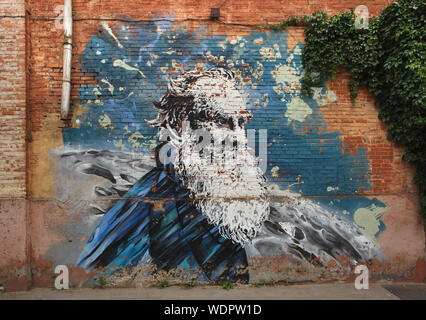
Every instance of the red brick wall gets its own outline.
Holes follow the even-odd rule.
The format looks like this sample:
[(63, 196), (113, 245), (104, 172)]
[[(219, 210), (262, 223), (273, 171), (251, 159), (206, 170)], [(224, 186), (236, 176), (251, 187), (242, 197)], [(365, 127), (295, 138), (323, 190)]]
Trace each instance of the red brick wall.
[(27, 289), (29, 272), (28, 267), (28, 244), (26, 199), (26, 98), (27, 77), (26, 70), (26, 33), (25, 0), (5, 0), (0, 2), (0, 243), (0, 286), (4, 286), (8, 289)]
[[(53, 145), (61, 145), (61, 128), (72, 126), (78, 102), (78, 90), (81, 85), (97, 83), (93, 74), (82, 73), (79, 58), (91, 36), (99, 32), (101, 20), (107, 20), (110, 26), (117, 26), (127, 20), (146, 20), (168, 16), (190, 28), (205, 24), (209, 33), (244, 34), (255, 28), (244, 25), (275, 23), (294, 15), (310, 14), (318, 10), (327, 11), (329, 15), (367, 4), (371, 15), (376, 15), (392, 1), (317, 0), (263, 1), (256, 0), (178, 1), (163, 1), (73, 0), (73, 18), (72, 107), (68, 121), (59, 121), (62, 80), (62, 56), (63, 32), (55, 27), (56, 8), (64, 3), (60, 0), (0, 0), (0, 194), (0, 198), (27, 198), (37, 204), (29, 206), (24, 202), (0, 201), (0, 234), (5, 235), (1, 240), (3, 244), (0, 253), (0, 284), (9, 283), (9, 288), (25, 288), (31, 276), (28, 267), (33, 267), (33, 283), (43, 284), (42, 279), (50, 282), (52, 262), (43, 258), (49, 245), (64, 236), (51, 226), (51, 212), (61, 208), (55, 201), (55, 187), (51, 180), (51, 167), (46, 150)], [(394, 204), (392, 214), (388, 215), (389, 230), (395, 230), (381, 242), (382, 246), (401, 254), (414, 240), (417, 247), (409, 252), (413, 258), (421, 255), (421, 246), (417, 243), (420, 237), (414, 236), (422, 223), (416, 212), (416, 190), (412, 181), (413, 169), (401, 160), (403, 149), (386, 140), (386, 127), (378, 120), (373, 98), (365, 89), (361, 89), (356, 106), (351, 105), (347, 88), (348, 75), (343, 73), (326, 85), (337, 94), (337, 102), (321, 107), (321, 111), (330, 131), (340, 131), (348, 152), (361, 146), (366, 148), (371, 165), (372, 189), (362, 192), (366, 196), (383, 195), (389, 197), (389, 203)], [(303, 28), (292, 28), (287, 42), (290, 48), (303, 39)], [(210, 8), (221, 7), (221, 21), (227, 24), (209, 21)], [(54, 210), (39, 199), (52, 201)], [(408, 211), (401, 225), (400, 211)], [(26, 232), (29, 224), (34, 232), (32, 237)], [(64, 216), (56, 214), (55, 222)], [(398, 233), (405, 238), (391, 237)], [(400, 201), (401, 194), (409, 200)], [(35, 211), (27, 213), (28, 207)]]
[(25, 5), (23, 0), (19, 1), (8, 0), (0, 2), (0, 116), (0, 198), (24, 198), (26, 194), (26, 156), (25, 149), (26, 113), (26, 73), (25, 50), (26, 46), (25, 31)]

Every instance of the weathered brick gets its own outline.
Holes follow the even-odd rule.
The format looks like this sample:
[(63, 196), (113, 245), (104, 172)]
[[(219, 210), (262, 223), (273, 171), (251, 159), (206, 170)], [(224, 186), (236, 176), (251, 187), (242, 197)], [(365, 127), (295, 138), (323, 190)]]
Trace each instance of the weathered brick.
[[(39, 190), (45, 187), (38, 179), (54, 171), (47, 160), (49, 156), (43, 145), (48, 139), (57, 140), (62, 128), (72, 126), (71, 121), (59, 122), (62, 81), (63, 32), (55, 27), (55, 8), (63, 4), (63, 0), (1, 0), (0, 8), (0, 24), (0, 198), (25, 198), (37, 202), (40, 197), (48, 201), (55, 201), (53, 192), (45, 199)], [(203, 25), (206, 37), (218, 34), (225, 34), (229, 37), (242, 36), (256, 30), (254, 26), (266, 23), (276, 23), (291, 16), (309, 14), (319, 10), (325, 11), (330, 15), (367, 3), (371, 15), (376, 15), (392, 1), (318, 0), (281, 0), (259, 1), (251, 0), (219, 1), (179, 1), (163, 0), (159, 1), (73, 0), (73, 60), (71, 101), (95, 99), (95, 95), (80, 97), (79, 88), (98, 83), (96, 72), (82, 72), (80, 58), (91, 36), (100, 33), (102, 18), (113, 28), (126, 24), (119, 19), (144, 21), (160, 17), (172, 17), (177, 25), (193, 31)], [(347, 86), (350, 76), (342, 71), (335, 79), (328, 82), (326, 86), (336, 94), (337, 100), (321, 107), (320, 111), (327, 124), (327, 129), (313, 128), (305, 130), (308, 135), (312, 129), (339, 132), (343, 151), (352, 156), (361, 148), (366, 149), (371, 175), (371, 188), (363, 188), (358, 196), (376, 196), (391, 197), (397, 208), (410, 208), (410, 218), (414, 216), (415, 205), (404, 204), (401, 199), (415, 199), (416, 189), (412, 180), (414, 168), (401, 160), (404, 149), (387, 140), (386, 126), (377, 117), (378, 111), (374, 106), (374, 99), (365, 88), (361, 88), (356, 105), (352, 105)], [(41, 259), (52, 239), (62, 237), (48, 223), (51, 206), (44, 204), (35, 214), (39, 220), (32, 228), (37, 231), (31, 244), (21, 235), (15, 233), (7, 242), (7, 247), (0, 252), (0, 267), (9, 266), (11, 261), (15, 258), (24, 264), (26, 252), (30, 246), (36, 259)], [(20, 206), (16, 217), (11, 211), (15, 206), (0, 202), (0, 209), (9, 210), (0, 220), (0, 230), (6, 230), (10, 224), (15, 232), (25, 232), (17, 225), (28, 222), (24, 210)], [(272, 145), (269, 150), (279, 158), (285, 158), (297, 162), (322, 156), (321, 152), (315, 155), (300, 148), (285, 155)], [(304, 42), (303, 28), (294, 27), (289, 29), (286, 41), (290, 50), (299, 42)], [(221, 23), (209, 21), (210, 8), (221, 5)], [(332, 167), (311, 166), (310, 171), (321, 171), (332, 179), (338, 175)], [(418, 231), (419, 222), (412, 219), (407, 229)], [(180, 64), (166, 71), (176, 76)], [(398, 219), (391, 215), (390, 227), (397, 225)], [(196, 36), (188, 43), (189, 47), (200, 40)], [(199, 63), (213, 60), (206, 54)], [(16, 257), (12, 255), (14, 240), (17, 247)], [(271, 108), (270, 114), (280, 114), (280, 110)], [(261, 115), (265, 123), (269, 123), (268, 115)], [(70, 119), (74, 116), (75, 108), (71, 108)], [(354, 166), (359, 165), (359, 159), (353, 159)], [(147, 94), (152, 95), (153, 89), (146, 89)], [(280, 168), (281, 175), (286, 174), (285, 168)], [(251, 80), (243, 75), (243, 83)], [(164, 87), (158, 85), (157, 90), (165, 91)], [(260, 54), (256, 50), (255, 55), (261, 60)], [(271, 82), (258, 85), (271, 86)], [(58, 213), (57, 222), (63, 217)], [(34, 263), (39, 266), (46, 261)], [(346, 182), (351, 177), (343, 177)], [(54, 209), (60, 211), (60, 205)], [(416, 243), (416, 250), (421, 246)], [(412, 256), (420, 255), (417, 251)], [(188, 19), (195, 21), (181, 21)]]

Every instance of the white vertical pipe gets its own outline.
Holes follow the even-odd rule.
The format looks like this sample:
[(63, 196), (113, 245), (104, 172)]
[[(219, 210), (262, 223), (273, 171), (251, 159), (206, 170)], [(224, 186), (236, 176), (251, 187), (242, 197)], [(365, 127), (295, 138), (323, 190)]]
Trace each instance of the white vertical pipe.
[(72, 0), (64, 0), (64, 6), (63, 23), (64, 29), (63, 62), (63, 81), (62, 88), (61, 111), (61, 119), (66, 119), (68, 116), (70, 103), (71, 83), (71, 72), (72, 50)]

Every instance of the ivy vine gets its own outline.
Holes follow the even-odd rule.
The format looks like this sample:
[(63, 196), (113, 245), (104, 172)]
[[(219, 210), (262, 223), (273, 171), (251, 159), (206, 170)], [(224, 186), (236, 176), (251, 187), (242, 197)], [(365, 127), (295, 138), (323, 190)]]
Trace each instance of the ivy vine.
[(305, 74), (302, 80), (302, 94), (312, 95), (312, 88), (319, 85), (328, 79), (332, 79), (341, 68), (348, 70), (352, 77), (349, 86), (351, 100), (355, 102), (359, 86), (364, 85), (375, 97), (375, 103), (379, 110), (379, 119), (388, 125), (388, 133), (392, 140), (405, 146), (404, 160), (417, 166), (414, 180), (419, 189), (421, 213), (426, 218), (426, 51), (426, 2), (422, 0), (401, 0), (391, 4), (382, 11), (380, 16), (369, 18), (367, 29), (356, 29), (355, 24), (356, 17), (353, 11), (342, 13), (329, 17), (323, 12), (317, 12), (310, 16), (294, 17), (273, 25), (265, 25), (266, 29), (283, 30), (292, 25), (305, 26), (305, 46), (302, 57)]

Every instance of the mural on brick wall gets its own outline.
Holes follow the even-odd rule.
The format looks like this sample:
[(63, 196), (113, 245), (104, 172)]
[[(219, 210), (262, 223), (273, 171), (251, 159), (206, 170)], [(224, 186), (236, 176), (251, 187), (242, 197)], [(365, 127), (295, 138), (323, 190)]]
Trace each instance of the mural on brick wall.
[(104, 22), (100, 33), (91, 37), (81, 57), (82, 71), (96, 76), (97, 84), (81, 86), (79, 90), (81, 109), (76, 111), (75, 122), (79, 126), (63, 130), (64, 149), (52, 151), (58, 156), (58, 198), (70, 199), (81, 191), (87, 201), (87, 207), (76, 206), (73, 213), (82, 219), (79, 230), (84, 240), (81, 246), (70, 248), (72, 263), (88, 269), (106, 268), (111, 275), (125, 267), (155, 266), (156, 271), (185, 270), (205, 280), (249, 282), (251, 258), (290, 255), (296, 260), (320, 267), (347, 257), (352, 265), (373, 258), (385, 258), (375, 239), (386, 228), (380, 218), (387, 208), (381, 201), (356, 195), (362, 190), (370, 189), (370, 171), (366, 150), (359, 147), (355, 153), (347, 154), (338, 132), (327, 132), (327, 122), (321, 117), (320, 106), (336, 101), (336, 95), (324, 86), (316, 88), (312, 98), (300, 95), (302, 43), (288, 48), (286, 32), (253, 32), (245, 36), (209, 35), (202, 26), (194, 32), (175, 27), (170, 22), (162, 21), (150, 24), (128, 24), (113, 29)]

